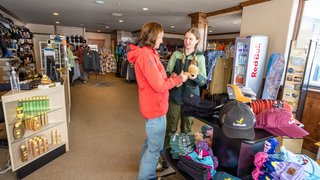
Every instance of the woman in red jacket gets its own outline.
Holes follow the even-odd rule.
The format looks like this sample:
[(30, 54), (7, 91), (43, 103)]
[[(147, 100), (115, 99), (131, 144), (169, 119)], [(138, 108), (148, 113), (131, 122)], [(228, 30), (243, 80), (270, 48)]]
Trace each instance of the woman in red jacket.
[(162, 43), (163, 33), (163, 29), (161, 25), (152, 21), (147, 23), (142, 27), (139, 39), (139, 47), (132, 45), (130, 45), (131, 50), (127, 56), (130, 63), (134, 63), (136, 77), (139, 88), (139, 99), (140, 111), (145, 120), (147, 137), (143, 144), (139, 159), (140, 167), (138, 180), (147, 180), (154, 179), (157, 164), (160, 152), (163, 148), (166, 126), (166, 115), (168, 108), (168, 102), (169, 94), (168, 90), (174, 87), (181, 82), (185, 82), (188, 78), (183, 72), (183, 70), (179, 76), (174, 77), (175, 73), (168, 79), (164, 68), (159, 59), (159, 56), (155, 49), (158, 49), (160, 44)]

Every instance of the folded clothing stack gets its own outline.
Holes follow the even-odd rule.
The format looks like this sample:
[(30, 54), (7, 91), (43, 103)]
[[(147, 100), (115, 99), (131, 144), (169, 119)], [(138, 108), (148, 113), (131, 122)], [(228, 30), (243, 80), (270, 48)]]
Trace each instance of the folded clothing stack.
[(183, 106), (184, 116), (186, 117), (190, 116), (205, 117), (212, 117), (214, 113), (215, 115), (216, 109), (216, 103), (212, 101), (203, 99), (199, 96), (195, 94), (192, 93), (183, 99)]
[(304, 167), (298, 163), (285, 161), (278, 159), (270, 157), (267, 153), (260, 152), (255, 155), (255, 159), (254, 163), (256, 167), (252, 173), (252, 176), (254, 180), (269, 180), (273, 179), (278, 180), (287, 180), (291, 179), (302, 180), (305, 178), (305, 174), (303, 173), (304, 169)]
[(284, 101), (280, 100), (272, 100), (266, 99), (260, 100), (262, 99), (258, 99), (256, 100), (252, 100), (250, 104), (250, 106), (255, 114), (257, 115), (261, 112), (266, 109), (277, 108), (282, 108), (287, 110), (291, 112), (292, 114), (293, 110), (292, 106), (288, 103)]
[(304, 174), (305, 175), (304, 179), (309, 180), (319, 180), (320, 178), (320, 167), (318, 163), (309, 157), (305, 155), (295, 154), (290, 151), (286, 150), (287, 149), (283, 146), (280, 147), (280, 151), (278, 154), (270, 155), (269, 154), (270, 157), (286, 161), (291, 162), (298, 163), (296, 164), (302, 165)]
[(177, 134), (173, 134), (170, 139), (170, 145), (171, 149), (170, 153), (171, 153), (173, 159), (179, 159), (179, 155), (186, 155), (196, 150), (195, 142), (194, 144), (195, 139), (194, 135), (191, 135), (183, 133), (175, 133)]
[(212, 180), (242, 180), (225, 172), (219, 171), (221, 172), (217, 172), (213, 177)]
[(179, 169), (185, 172), (191, 176), (195, 179), (211, 179), (211, 177), (213, 177), (216, 172), (214, 168), (213, 162), (211, 157), (210, 156), (206, 151), (202, 150), (202, 155), (203, 156), (199, 157), (200, 151), (197, 150), (185, 156), (180, 156), (180, 159), (178, 163), (178, 169)]
[(218, 166), (218, 161), (217, 157), (213, 155), (213, 153), (212, 149), (208, 147), (208, 143), (206, 141), (202, 140), (203, 141), (199, 141), (196, 146), (196, 150), (199, 151), (203, 150), (207, 152), (210, 156), (212, 159), (214, 167), (213, 167), (215, 171)]

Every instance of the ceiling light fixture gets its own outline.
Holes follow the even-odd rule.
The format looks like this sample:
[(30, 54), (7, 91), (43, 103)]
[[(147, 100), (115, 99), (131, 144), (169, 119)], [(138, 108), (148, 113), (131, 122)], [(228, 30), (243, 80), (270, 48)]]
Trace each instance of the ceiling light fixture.
[(61, 23), (57, 21), (55, 23), (57, 24)]
[(120, 3), (115, 4), (119, 6), (122, 4)]
[(103, 1), (97, 0), (99, 1), (94, 1), (98, 4), (104, 4), (104, 1)]
[(100, 30), (97, 31), (100, 32)]
[(143, 10), (147, 11), (149, 9), (147, 8), (143, 8)]
[(57, 15), (56, 16), (60, 14), (56, 13), (53, 13), (53, 15)]
[(171, 28), (174, 28), (174, 26), (171, 26)]
[(124, 20), (120, 20), (118, 21), (122, 23), (123, 21)]
[(231, 24), (238, 24), (238, 22), (231, 22)]
[(209, 33), (213, 32), (211, 31), (210, 29)]
[(106, 26), (106, 28), (109, 28), (109, 26)]
[(110, 14), (113, 16), (117, 16), (120, 17), (124, 15), (125, 14), (115, 13)]

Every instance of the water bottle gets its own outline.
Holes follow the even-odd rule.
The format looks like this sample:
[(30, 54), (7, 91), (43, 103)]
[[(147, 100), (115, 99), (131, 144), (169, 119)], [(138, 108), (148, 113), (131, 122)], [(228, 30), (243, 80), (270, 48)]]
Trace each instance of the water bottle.
[(13, 93), (21, 91), (20, 90), (19, 76), (16, 76), (16, 72), (14, 71), (14, 67), (12, 67), (12, 71), (10, 77), (10, 79), (11, 89)]

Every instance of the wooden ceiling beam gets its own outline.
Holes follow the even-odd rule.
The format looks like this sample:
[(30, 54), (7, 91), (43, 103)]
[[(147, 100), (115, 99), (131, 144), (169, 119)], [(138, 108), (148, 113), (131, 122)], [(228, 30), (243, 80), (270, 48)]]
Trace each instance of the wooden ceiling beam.
[(242, 6), (238, 5), (240, 6), (237, 6), (233, 7), (220, 10), (212, 12), (207, 13), (207, 17), (214, 16), (218, 15), (232, 12), (242, 10)]
[(272, 0), (249, 0), (241, 3), (240, 4), (242, 8), (243, 8), (243, 7), (252, 5), (265, 2), (270, 1)]

